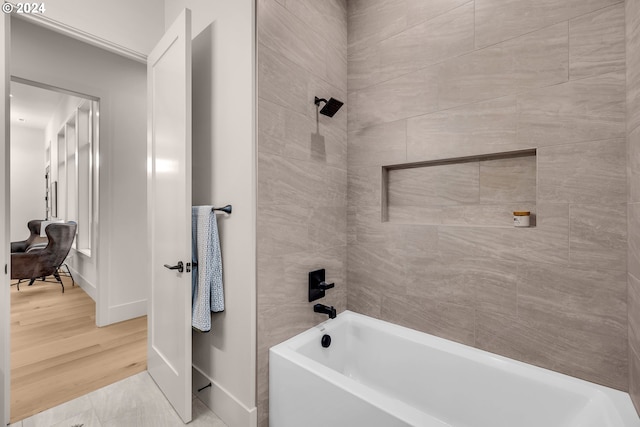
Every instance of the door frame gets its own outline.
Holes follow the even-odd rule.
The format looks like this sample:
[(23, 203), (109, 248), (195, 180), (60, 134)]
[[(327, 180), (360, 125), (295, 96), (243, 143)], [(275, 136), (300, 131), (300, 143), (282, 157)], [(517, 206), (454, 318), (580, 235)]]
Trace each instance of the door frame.
[[(4, 132), (0, 146), (0, 151), (5, 155), (4, 176), (0, 178), (0, 210), (4, 215), (4, 233), (0, 232), (0, 236), (4, 236), (3, 247), (5, 251), (0, 251), (0, 257), (4, 258), (4, 263), (0, 262), (0, 272), (3, 263), (8, 265), (4, 281), (5, 285), (0, 288), (0, 380), (4, 399), (0, 401), (0, 418), (5, 417), (1, 422), (8, 426), (10, 418), (10, 356), (11, 352), (10, 343), (11, 332), (10, 323), (10, 220), (10, 154), (9, 87), (12, 77), (9, 65), (11, 56), (11, 18), (21, 19), (44, 28), (67, 36), (93, 46), (98, 47), (146, 65), (147, 56), (107, 40), (99, 38), (87, 33), (49, 18), (44, 15), (28, 14), (19, 15), (2, 13), (3, 23), (0, 23), (0, 44), (3, 48), (0, 66), (4, 67), (6, 79), (4, 83), (5, 89), (4, 109), (0, 109), (0, 114), (5, 114), (5, 128), (0, 127), (0, 132)], [(98, 283), (108, 283), (108, 272), (105, 267), (108, 263), (108, 251), (104, 250), (107, 236), (98, 237), (95, 242), (96, 257), (101, 256), (102, 260), (97, 266)], [(105, 286), (98, 286), (98, 302), (96, 306), (96, 326), (106, 326), (108, 319), (108, 297)], [(91, 97), (103, 102), (102, 91), (91, 90), (82, 92), (94, 92)], [(95, 186), (99, 188), (100, 176), (99, 166), (95, 164)], [(98, 223), (99, 199), (94, 214), (94, 228)], [(100, 148), (98, 139), (95, 150), (99, 153)], [(41, 82), (45, 87), (51, 87), (47, 82)]]
[(10, 105), (9, 100), (10, 70), (9, 63), (10, 59), (11, 21), (9, 14), (2, 14), (0, 25), (0, 44), (2, 51), (0, 80), (3, 88), (0, 92), (2, 101), (0, 128), (1, 135), (0, 148), (4, 156), (4, 170), (0, 179), (0, 204), (1, 216), (4, 220), (0, 234), (3, 238), (3, 248), (0, 252), (0, 267), (4, 264), (4, 283), (0, 291), (0, 338), (2, 347), (2, 354), (0, 354), (0, 377), (3, 381), (2, 386), (4, 399), (0, 404), (0, 417), (5, 425), (9, 425), (10, 415), (10, 335), (11, 331), (10, 318), (10, 244)]

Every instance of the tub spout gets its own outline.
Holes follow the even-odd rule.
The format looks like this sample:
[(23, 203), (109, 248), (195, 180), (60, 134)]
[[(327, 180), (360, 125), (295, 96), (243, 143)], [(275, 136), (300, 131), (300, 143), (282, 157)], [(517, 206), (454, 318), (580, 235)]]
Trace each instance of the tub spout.
[(334, 319), (336, 316), (336, 309), (332, 306), (328, 306), (321, 304), (315, 304), (314, 307), (314, 312), (319, 313), (328, 314), (329, 318)]

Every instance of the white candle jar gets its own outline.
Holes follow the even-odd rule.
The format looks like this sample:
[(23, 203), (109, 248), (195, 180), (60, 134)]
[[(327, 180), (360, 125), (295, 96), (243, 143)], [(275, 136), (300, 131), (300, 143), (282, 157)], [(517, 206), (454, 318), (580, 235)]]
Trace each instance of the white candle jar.
[(530, 212), (528, 211), (514, 211), (513, 214), (513, 222), (515, 227), (529, 227), (530, 225)]

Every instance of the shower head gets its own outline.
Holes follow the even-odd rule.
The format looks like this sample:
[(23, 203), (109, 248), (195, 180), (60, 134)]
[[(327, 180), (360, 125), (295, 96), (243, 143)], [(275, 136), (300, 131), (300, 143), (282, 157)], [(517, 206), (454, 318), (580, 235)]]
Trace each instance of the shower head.
[(328, 100), (315, 97), (314, 104), (319, 107), (321, 101), (322, 102), (326, 103), (319, 112), (324, 115), (329, 117), (333, 117), (339, 109), (343, 106), (343, 102), (340, 101), (333, 98), (331, 98)]

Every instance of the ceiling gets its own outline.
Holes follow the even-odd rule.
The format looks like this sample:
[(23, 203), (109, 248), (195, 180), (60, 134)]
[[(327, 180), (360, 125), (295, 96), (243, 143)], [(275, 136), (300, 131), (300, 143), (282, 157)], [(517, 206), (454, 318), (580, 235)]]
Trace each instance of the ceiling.
[(44, 130), (54, 113), (56, 109), (64, 99), (71, 96), (52, 90), (44, 89), (28, 85), (15, 82), (11, 82), (11, 124), (19, 126), (41, 129)]

